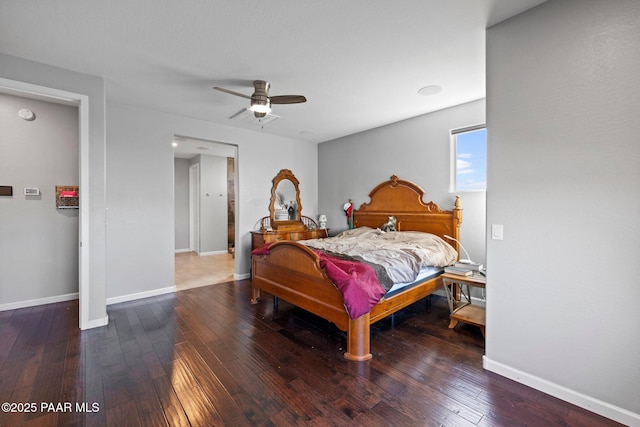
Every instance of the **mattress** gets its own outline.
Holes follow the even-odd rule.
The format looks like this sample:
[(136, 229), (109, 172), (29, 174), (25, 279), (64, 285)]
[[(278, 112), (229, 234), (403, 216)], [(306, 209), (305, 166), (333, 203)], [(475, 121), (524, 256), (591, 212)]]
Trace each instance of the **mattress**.
[(397, 283), (392, 286), (389, 291), (385, 293), (384, 297), (388, 298), (398, 293), (415, 285), (423, 282), (430, 279), (438, 276), (444, 272), (444, 268), (442, 267), (427, 266), (421, 269), (416, 280), (411, 282), (401, 283)]

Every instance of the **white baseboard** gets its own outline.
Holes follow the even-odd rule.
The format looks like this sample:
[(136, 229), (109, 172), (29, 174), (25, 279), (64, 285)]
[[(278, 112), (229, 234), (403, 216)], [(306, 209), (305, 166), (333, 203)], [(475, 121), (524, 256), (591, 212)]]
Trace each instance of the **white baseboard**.
[(85, 330), (99, 327), (106, 326), (107, 325), (109, 320), (108, 315), (104, 317), (99, 319), (96, 319), (89, 321), (87, 325), (82, 325), (80, 329)]
[(217, 255), (222, 254), (229, 254), (228, 250), (218, 250), (220, 251), (202, 252), (198, 252), (198, 255), (201, 256)]
[(77, 293), (73, 293), (43, 298), (21, 301), (10, 303), (0, 304), (0, 311), (4, 311), (17, 309), (35, 306), (55, 303), (79, 299), (79, 294)]
[(188, 252), (192, 251), (188, 248), (184, 248), (186, 249), (175, 249), (175, 253), (180, 253)]
[(171, 293), (176, 291), (176, 286), (174, 285), (172, 286), (143, 292), (115, 297), (107, 299), (107, 305), (110, 305), (145, 298)]
[(550, 395), (628, 426), (640, 426), (640, 415), (575, 391), (503, 364), (492, 360), (483, 355), (483, 368)]
[(248, 279), (251, 277), (251, 273), (238, 274), (234, 273), (233, 276), (234, 279), (237, 280), (241, 280)]

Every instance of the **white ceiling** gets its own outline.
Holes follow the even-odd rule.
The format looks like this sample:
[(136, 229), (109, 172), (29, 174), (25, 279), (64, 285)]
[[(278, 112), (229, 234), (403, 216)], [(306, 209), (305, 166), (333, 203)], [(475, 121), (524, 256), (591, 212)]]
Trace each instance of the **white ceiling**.
[[(546, 0), (405, 0), (401, 1), (363, 0), (342, 1), (276, 0), (267, 1), (165, 0), (67, 0), (47, 1), (3, 0), (0, 4), (0, 52), (80, 72), (104, 77), (108, 100), (296, 139), (321, 142), (485, 97), (485, 28), (539, 4)], [(261, 127), (249, 122), (228, 119), (248, 105), (249, 100), (212, 90), (212, 86), (221, 86), (250, 95), (256, 78), (271, 81), (271, 95), (305, 95), (308, 100), (305, 104), (274, 106), (272, 113), (280, 118)], [(442, 86), (442, 91), (432, 96), (418, 95), (418, 89), (430, 85)]]

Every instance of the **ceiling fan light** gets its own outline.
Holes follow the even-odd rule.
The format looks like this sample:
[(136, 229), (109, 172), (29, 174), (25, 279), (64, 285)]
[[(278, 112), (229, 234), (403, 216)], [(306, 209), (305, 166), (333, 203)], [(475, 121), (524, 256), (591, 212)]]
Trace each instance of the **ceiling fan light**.
[(260, 104), (252, 104), (250, 108), (251, 111), (259, 113), (268, 113), (272, 110), (271, 109), (270, 105)]
[(258, 95), (254, 94), (251, 101), (250, 110), (256, 113), (261, 113), (268, 114), (271, 110), (271, 104), (270, 100), (268, 96)]

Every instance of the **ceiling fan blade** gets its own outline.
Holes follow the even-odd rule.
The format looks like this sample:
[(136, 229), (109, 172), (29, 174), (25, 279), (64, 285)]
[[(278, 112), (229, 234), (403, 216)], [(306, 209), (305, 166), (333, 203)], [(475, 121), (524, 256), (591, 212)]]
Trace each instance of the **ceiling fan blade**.
[(239, 96), (244, 98), (251, 99), (251, 96), (243, 94), (227, 89), (220, 87), (213, 87), (213, 89), (227, 93), (232, 95)]
[(303, 103), (307, 101), (305, 97), (301, 95), (281, 95), (279, 96), (271, 96), (270, 98), (271, 104), (290, 104)]

